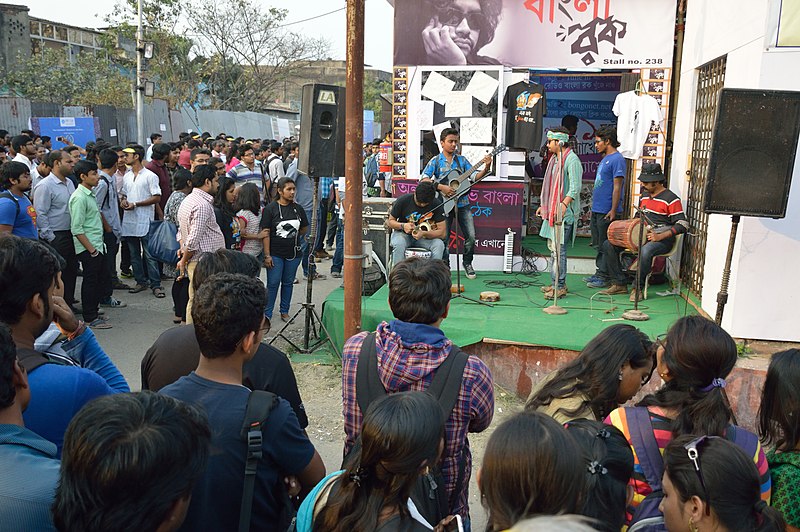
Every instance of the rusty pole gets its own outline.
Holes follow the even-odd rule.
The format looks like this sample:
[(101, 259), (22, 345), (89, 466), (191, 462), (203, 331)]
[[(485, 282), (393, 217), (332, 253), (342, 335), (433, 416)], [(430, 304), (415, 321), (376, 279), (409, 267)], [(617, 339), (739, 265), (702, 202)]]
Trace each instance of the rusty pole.
[(344, 334), (345, 339), (361, 331), (362, 243), (362, 190), (363, 96), (364, 54), (364, 0), (347, 0), (346, 83), (346, 98), (345, 167), (346, 189), (343, 207), (345, 215), (344, 242)]

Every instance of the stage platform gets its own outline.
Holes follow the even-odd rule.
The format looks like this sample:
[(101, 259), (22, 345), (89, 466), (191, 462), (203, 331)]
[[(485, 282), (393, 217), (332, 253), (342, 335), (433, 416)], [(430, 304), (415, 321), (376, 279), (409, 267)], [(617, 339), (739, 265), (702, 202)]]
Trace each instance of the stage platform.
[[(594, 260), (597, 254), (596, 249), (591, 246), (591, 239), (587, 237), (576, 237), (573, 245), (568, 243), (567, 250), (567, 258), (588, 259)], [(521, 244), (522, 248), (543, 256), (548, 257), (550, 254), (547, 244), (547, 240), (537, 235), (527, 235), (522, 239)]]
[[(476, 280), (462, 279), (467, 296), (478, 298), (481, 291), (490, 290), (500, 293), (502, 299), (491, 308), (459, 298), (452, 300), (449, 316), (441, 326), (446, 335), (466, 352), (480, 357), (490, 368), (495, 384), (524, 400), (538, 381), (575, 357), (588, 341), (606, 327), (619, 323), (627, 323), (637, 327), (652, 338), (667, 331), (671, 324), (684, 315), (698, 313), (696, 304), (677, 294), (661, 296), (656, 293), (669, 290), (669, 285), (651, 285), (648, 298), (638, 307), (650, 316), (650, 320), (643, 322), (623, 321), (620, 315), (633, 307), (627, 296), (602, 296), (581, 281), (582, 275), (568, 275), (567, 283), (571, 293), (558, 303), (568, 311), (566, 315), (551, 316), (541, 311), (548, 303), (539, 290), (543, 283), (549, 283), (549, 272), (532, 275), (479, 272)], [(768, 358), (752, 358), (742, 357), (728, 379), (727, 393), (740, 424), (751, 429), (756, 427), (759, 398)], [(374, 330), (380, 321), (393, 319), (388, 304), (388, 287), (384, 286), (372, 296), (362, 298), (362, 329)], [(323, 304), (322, 320), (339, 348), (343, 343), (343, 290), (339, 288), (331, 293)], [(655, 373), (651, 381), (634, 400), (664, 384)]]
[[(477, 299), (482, 291), (490, 290), (500, 293), (501, 300), (492, 307), (477, 304), (462, 298), (452, 299), (449, 317), (442, 323), (442, 329), (457, 345), (464, 346), (490, 341), (511, 344), (545, 346), (562, 350), (580, 351), (586, 343), (608, 325), (623, 322), (621, 316), (624, 311), (634, 307), (627, 296), (601, 296), (597, 290), (587, 288), (580, 275), (568, 275), (567, 283), (570, 293), (558, 303), (568, 311), (567, 315), (555, 316), (547, 315), (541, 310), (550, 303), (543, 298), (540, 287), (551, 282), (548, 272), (531, 275), (494, 272), (479, 272), (477, 280), (469, 280), (462, 276), (462, 283), (465, 287), (464, 295)], [(649, 299), (640, 303), (640, 309), (651, 315), (649, 321), (634, 324), (653, 338), (666, 331), (675, 320), (687, 313), (696, 313), (694, 307), (678, 295), (658, 296), (656, 292), (669, 290), (668, 285), (652, 285), (649, 291)], [(383, 320), (392, 320), (392, 315), (388, 305), (388, 286), (384, 286), (372, 296), (362, 298), (362, 329), (373, 330)], [(343, 344), (344, 291), (340, 288), (332, 292), (323, 304), (323, 322), (339, 347)]]

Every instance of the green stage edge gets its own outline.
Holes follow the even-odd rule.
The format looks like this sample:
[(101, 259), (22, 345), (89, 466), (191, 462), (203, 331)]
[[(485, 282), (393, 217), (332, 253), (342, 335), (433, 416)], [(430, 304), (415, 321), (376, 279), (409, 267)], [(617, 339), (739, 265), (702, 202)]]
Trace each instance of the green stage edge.
[[(578, 351), (582, 350), (586, 343), (606, 327), (618, 323), (632, 324), (653, 338), (666, 331), (673, 322), (687, 314), (697, 314), (695, 308), (678, 295), (657, 296), (657, 292), (669, 291), (668, 284), (650, 286), (648, 300), (640, 302), (639, 309), (651, 316), (645, 323), (620, 320), (622, 312), (634, 308), (627, 295), (609, 297), (598, 295), (599, 290), (588, 288), (582, 281), (583, 275), (568, 275), (567, 282), (570, 294), (558, 303), (569, 312), (565, 315), (553, 316), (543, 313), (542, 308), (550, 303), (544, 299), (540, 289), (543, 283), (550, 283), (549, 272), (532, 275), (492, 272), (478, 272), (477, 280), (462, 279), (466, 295), (477, 299), (481, 291), (492, 290), (500, 293), (502, 300), (493, 307), (475, 304), (464, 299), (452, 299), (448, 317), (441, 326), (446, 335), (459, 346), (467, 346), (488, 339), (521, 344), (529, 344)], [(372, 297), (362, 297), (362, 330), (374, 330), (381, 321), (393, 319), (388, 303), (388, 287), (384, 286)], [(343, 289), (339, 288), (331, 293), (323, 304), (322, 320), (338, 347), (342, 347), (344, 316)]]

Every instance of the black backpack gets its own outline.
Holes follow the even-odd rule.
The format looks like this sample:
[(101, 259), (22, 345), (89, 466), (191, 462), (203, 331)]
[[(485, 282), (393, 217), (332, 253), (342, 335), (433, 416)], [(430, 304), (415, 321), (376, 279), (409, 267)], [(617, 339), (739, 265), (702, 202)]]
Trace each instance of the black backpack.
[(7, 191), (0, 192), (0, 198), (8, 198), (12, 200), (15, 205), (16, 209), (15, 220), (19, 217), (20, 211), (19, 201), (17, 199), (12, 193), (6, 190)]
[[(411, 498), (422, 516), (434, 527), (442, 520), (450, 514), (450, 509), (454, 507), (464, 482), (465, 462), (463, 452), (458, 458), (458, 470), (455, 487), (449, 500), (446, 496), (444, 480), (439, 467), (431, 467), (428, 474), (421, 476), (412, 490)], [(436, 370), (433, 380), (426, 391), (439, 402), (445, 421), (449, 418), (457, 401), (462, 381), (463, 372), (469, 356), (453, 344), (449, 355)], [(372, 402), (388, 394), (380, 380), (378, 372), (377, 355), (374, 332), (367, 334), (362, 344), (356, 371), (356, 400), (363, 414)], [(354, 455), (353, 451), (360, 445), (360, 437), (346, 459)]]
[[(261, 390), (252, 390), (249, 396), (240, 436), (247, 445), (244, 484), (240, 509), (239, 532), (248, 532), (250, 528), (252, 505), (255, 481), (258, 465), (263, 455), (262, 446), (264, 435), (262, 431), (263, 425), (269, 417), (273, 409), (278, 405), (279, 399), (276, 394)], [(287, 530), (293, 525), (296, 514), (296, 510), (290, 499), (284, 482), (279, 478), (276, 500), (282, 504), (278, 525), (280, 530)]]

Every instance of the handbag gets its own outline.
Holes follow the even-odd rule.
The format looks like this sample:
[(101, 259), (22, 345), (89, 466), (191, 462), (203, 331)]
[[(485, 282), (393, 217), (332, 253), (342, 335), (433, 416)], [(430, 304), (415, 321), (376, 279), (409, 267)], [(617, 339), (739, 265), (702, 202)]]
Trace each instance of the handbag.
[(150, 226), (148, 234), (148, 251), (151, 257), (160, 262), (174, 266), (178, 264), (178, 252), (180, 249), (180, 245), (177, 240), (177, 235), (178, 231), (176, 225), (171, 222), (164, 220), (156, 220), (150, 222)]

